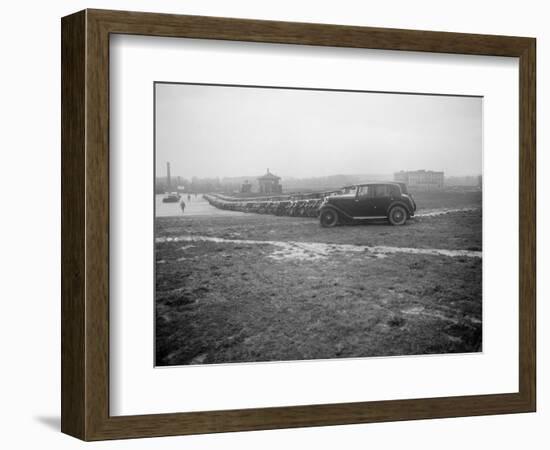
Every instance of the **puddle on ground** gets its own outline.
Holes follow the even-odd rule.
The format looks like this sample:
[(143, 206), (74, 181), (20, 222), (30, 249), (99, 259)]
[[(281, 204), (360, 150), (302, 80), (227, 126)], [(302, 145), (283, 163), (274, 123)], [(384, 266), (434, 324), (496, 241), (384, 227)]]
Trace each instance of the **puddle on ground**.
[(416, 213), (414, 217), (432, 217), (451, 213), (466, 212), (471, 212), (476, 211), (481, 209), (478, 207), (463, 207), (465, 208), (449, 209), (441, 209), (421, 211), (418, 213)]
[(408, 315), (420, 315), (429, 317), (453, 323), (453, 324), (457, 324), (459, 322), (454, 318), (450, 317), (440, 312), (436, 311), (426, 311), (424, 307), (420, 306), (415, 306), (410, 308), (402, 310), (401, 313)]
[(412, 254), (430, 256), (465, 257), (476, 258), (482, 258), (482, 251), (437, 249), (433, 248), (416, 248), (381, 246), (370, 246), (346, 244), (332, 244), (305, 242), (233, 239), (205, 236), (190, 236), (160, 237), (155, 240), (156, 243), (175, 242), (208, 242), (224, 244), (257, 245), (266, 245), (275, 247), (274, 252), (269, 257), (276, 260), (283, 260), (292, 259), (310, 261), (324, 259), (335, 253), (364, 253), (373, 258), (383, 258), (389, 255), (400, 254)]
[(191, 364), (200, 364), (204, 363), (205, 360), (208, 355), (206, 354), (208, 353), (203, 353), (196, 356), (188, 363)]

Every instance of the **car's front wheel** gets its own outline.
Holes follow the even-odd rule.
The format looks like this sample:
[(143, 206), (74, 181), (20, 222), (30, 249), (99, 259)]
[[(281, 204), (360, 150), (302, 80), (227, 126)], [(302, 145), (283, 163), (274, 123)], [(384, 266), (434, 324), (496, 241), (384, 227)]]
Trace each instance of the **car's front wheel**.
[(337, 212), (331, 209), (327, 209), (327, 210), (322, 211), (320, 215), (320, 222), (321, 226), (326, 227), (334, 227), (338, 222), (338, 216)]
[(407, 212), (404, 207), (398, 205), (396, 206), (395, 206), (390, 210), (388, 218), (390, 223), (393, 225), (404, 225), (407, 219)]

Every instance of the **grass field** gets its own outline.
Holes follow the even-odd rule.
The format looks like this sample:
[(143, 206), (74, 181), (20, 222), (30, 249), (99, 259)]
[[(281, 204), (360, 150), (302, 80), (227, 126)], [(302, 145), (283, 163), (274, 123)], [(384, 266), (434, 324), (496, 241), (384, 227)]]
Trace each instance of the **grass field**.
[[(156, 219), (156, 365), (171, 365), (426, 354), (480, 351), (482, 342), (481, 259), (481, 208), (417, 218), (402, 227), (393, 227), (385, 223), (321, 228), (316, 219), (249, 214), (160, 217)], [(481, 207), (481, 193), (462, 193), (418, 194), (415, 198), (420, 209)], [(469, 255), (415, 254), (415, 249), (468, 250)]]

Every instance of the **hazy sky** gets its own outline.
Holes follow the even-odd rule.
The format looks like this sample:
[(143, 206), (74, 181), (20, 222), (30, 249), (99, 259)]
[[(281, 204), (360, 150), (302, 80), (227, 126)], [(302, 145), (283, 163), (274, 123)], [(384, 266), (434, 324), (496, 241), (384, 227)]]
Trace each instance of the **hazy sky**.
[(476, 175), (481, 173), (482, 155), (482, 99), (478, 97), (463, 97), (346, 92), (168, 84), (156, 84), (156, 176), (165, 176), (167, 160), (171, 163), (172, 175), (207, 177), (255, 176), (264, 173), (266, 169), (282, 177), (309, 177), (339, 174), (389, 174), (399, 170), (444, 170), (447, 175)]

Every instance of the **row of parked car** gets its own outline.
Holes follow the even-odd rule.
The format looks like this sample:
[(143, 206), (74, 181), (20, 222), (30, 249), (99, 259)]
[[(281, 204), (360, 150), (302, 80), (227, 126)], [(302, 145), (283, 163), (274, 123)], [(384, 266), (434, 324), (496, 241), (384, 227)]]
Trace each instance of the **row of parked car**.
[(213, 206), (220, 209), (230, 210), (250, 213), (267, 214), (282, 216), (309, 217), (318, 217), (319, 213), (319, 209), (323, 201), (322, 198), (311, 199), (287, 200), (270, 200), (246, 201), (230, 200), (214, 195), (204, 195), (204, 198)]

